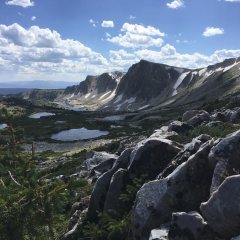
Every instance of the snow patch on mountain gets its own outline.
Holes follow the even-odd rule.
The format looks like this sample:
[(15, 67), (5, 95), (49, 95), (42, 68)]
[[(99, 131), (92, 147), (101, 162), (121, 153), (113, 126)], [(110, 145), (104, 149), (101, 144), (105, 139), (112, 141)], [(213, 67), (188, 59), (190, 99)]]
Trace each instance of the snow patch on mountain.
[(117, 97), (117, 98), (114, 102), (114, 104), (122, 100), (122, 98), (123, 94), (122, 94)]
[(141, 110), (148, 107), (149, 105), (150, 104), (146, 105), (142, 107), (141, 107), (137, 110)]
[(99, 99), (100, 100), (106, 96), (107, 95), (111, 93), (111, 91), (108, 91), (108, 92), (102, 95)]
[(173, 96), (177, 94), (177, 90), (176, 90), (178, 86), (182, 83), (183, 79), (186, 77), (189, 72), (184, 72), (186, 73), (182, 73), (177, 80), (174, 86), (173, 85), (174, 91), (172, 95)]
[(88, 98), (91, 94), (92, 93), (88, 93), (87, 95), (86, 93), (85, 99)]

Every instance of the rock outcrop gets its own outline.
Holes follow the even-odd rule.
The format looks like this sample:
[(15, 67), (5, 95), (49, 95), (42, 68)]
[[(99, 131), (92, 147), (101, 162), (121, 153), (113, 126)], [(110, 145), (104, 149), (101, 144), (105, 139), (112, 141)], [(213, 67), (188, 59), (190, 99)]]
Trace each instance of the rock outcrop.
[(201, 210), (209, 225), (214, 231), (229, 239), (229, 238), (237, 236), (240, 234), (240, 207), (239, 203), (240, 199), (240, 176), (238, 175), (236, 176), (227, 177), (218, 189), (218, 190), (213, 193), (210, 199), (206, 202), (201, 204)]
[(210, 169), (207, 157), (211, 148), (210, 142), (206, 142), (198, 152), (190, 157), (187, 162), (183, 163), (176, 169), (168, 177), (161, 180), (156, 180), (143, 185), (143, 186), (139, 191), (136, 197), (133, 210), (131, 226), (134, 240), (142, 239), (140, 240), (148, 239), (151, 230), (170, 220), (173, 212), (182, 211), (186, 212), (198, 210), (201, 203), (202, 202), (209, 197), (209, 192), (213, 170)]

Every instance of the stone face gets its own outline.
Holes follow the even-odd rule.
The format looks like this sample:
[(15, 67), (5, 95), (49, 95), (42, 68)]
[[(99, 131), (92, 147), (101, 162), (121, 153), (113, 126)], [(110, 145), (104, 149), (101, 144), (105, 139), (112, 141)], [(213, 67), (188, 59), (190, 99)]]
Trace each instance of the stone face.
[(184, 123), (179, 121), (175, 121), (171, 123), (170, 123), (168, 127), (168, 130), (169, 132), (174, 131), (178, 133), (179, 134), (184, 134), (186, 133), (193, 128), (193, 127), (186, 123)]
[(177, 153), (181, 151), (182, 145), (179, 144), (170, 140), (165, 139), (153, 138), (148, 139), (137, 144), (137, 145), (131, 154), (130, 161), (130, 165), (128, 168), (130, 175), (132, 179), (135, 177), (139, 177), (143, 174), (148, 174), (148, 178), (151, 180), (155, 179), (158, 175), (171, 161), (177, 154)]
[(184, 212), (195, 211), (200, 208), (199, 207), (202, 201), (208, 199), (213, 170), (209, 166), (208, 159), (208, 155), (211, 147), (207, 141), (198, 152), (190, 157), (187, 162), (183, 163), (174, 170), (168, 177), (161, 180), (156, 180), (143, 185), (141, 189), (138, 191), (134, 205), (132, 216), (131, 227), (133, 234), (133, 239), (137, 240), (139, 239), (143, 240), (148, 239), (151, 230), (170, 220), (173, 212), (186, 211)]
[(126, 149), (116, 161), (112, 169), (109, 170), (99, 177), (95, 185), (90, 199), (89, 214), (95, 214), (96, 211), (103, 211), (106, 198), (109, 188), (111, 181), (111, 179), (115, 172), (120, 168), (127, 168), (128, 165), (130, 160), (130, 155), (132, 151), (132, 149)]
[(239, 205), (240, 199), (240, 176), (238, 175), (226, 178), (217, 191), (213, 192), (211, 198), (206, 202), (201, 204), (201, 210), (203, 215), (206, 219), (211, 228), (216, 232), (227, 238), (238, 236), (240, 233), (240, 203)]
[(212, 193), (217, 190), (218, 186), (219, 187), (226, 177), (238, 174), (240, 169), (240, 131), (236, 131), (228, 136), (217, 144), (216, 146), (211, 149), (209, 156), (209, 160), (211, 164), (215, 166), (216, 163), (216, 166), (214, 171), (213, 178), (210, 192)]
[(206, 240), (215, 239), (213, 231), (210, 228), (199, 213), (195, 211), (194, 211), (187, 213), (183, 212), (173, 213), (172, 216), (171, 223), (168, 236), (168, 240)]

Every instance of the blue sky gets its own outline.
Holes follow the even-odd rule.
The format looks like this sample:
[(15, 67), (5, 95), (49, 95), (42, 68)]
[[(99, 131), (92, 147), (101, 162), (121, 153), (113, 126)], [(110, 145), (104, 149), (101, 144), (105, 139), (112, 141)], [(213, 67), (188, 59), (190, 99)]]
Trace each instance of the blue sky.
[(143, 59), (154, 62), (193, 69), (203, 67), (222, 61), (227, 58), (240, 56), (240, 0), (129, 0), (7, 0), (0, 0), (0, 82), (7, 81), (39, 80), (82, 81), (88, 75), (96, 75), (106, 72), (118, 70), (125, 71), (133, 64)]

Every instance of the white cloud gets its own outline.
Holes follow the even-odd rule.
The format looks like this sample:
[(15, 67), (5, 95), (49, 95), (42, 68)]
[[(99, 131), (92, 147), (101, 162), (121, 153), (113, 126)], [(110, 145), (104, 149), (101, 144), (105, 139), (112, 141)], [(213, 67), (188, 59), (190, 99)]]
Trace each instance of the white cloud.
[(148, 35), (155, 36), (165, 36), (165, 33), (161, 32), (157, 29), (151, 26), (145, 27), (141, 25), (134, 24), (124, 23), (122, 27), (121, 31), (127, 32), (135, 34)]
[(119, 34), (119, 35), (110, 39), (109, 37), (107, 40), (108, 41), (117, 44), (124, 47), (131, 48), (135, 48), (144, 47), (146, 48), (152, 46), (160, 47), (164, 41), (160, 38), (156, 38), (156, 39), (149, 36), (137, 34), (133, 34), (128, 32), (124, 35)]
[(132, 15), (131, 14), (129, 18), (132, 19), (136, 19), (136, 17)]
[(162, 47), (160, 51), (154, 51), (146, 49), (139, 50), (134, 52), (135, 55), (139, 58), (158, 63), (162, 63), (167, 64), (171, 66), (175, 66), (187, 68), (197, 68), (206, 67), (206, 66), (220, 62), (227, 58), (239, 57), (240, 53), (240, 49), (238, 50), (219, 50), (215, 51), (212, 55), (208, 56), (200, 54), (201, 53), (187, 54), (182, 54), (178, 53), (176, 49), (172, 46), (168, 44), (167, 44), (163, 47)]
[(26, 16), (22, 14), (23, 13), (18, 12), (19, 15), (22, 16)]
[(111, 37), (111, 35), (110, 34), (106, 32), (106, 37)]
[(91, 19), (90, 18), (89, 23), (91, 23), (93, 27), (97, 27), (96, 24), (97, 23), (99, 22), (97, 21), (93, 21), (95, 20)]
[(104, 20), (101, 25), (101, 26), (106, 28), (113, 27), (114, 27), (114, 22), (112, 21), (106, 21)]
[(218, 34), (222, 34), (224, 33), (224, 29), (222, 28), (207, 27), (206, 29), (205, 27), (205, 30), (202, 35), (206, 37), (213, 36)]
[(33, 21), (36, 20), (36, 16), (32, 16), (31, 20)]
[(122, 27), (121, 31), (126, 33), (124, 35), (120, 34), (117, 36), (111, 38), (107, 38), (107, 41), (114, 43), (127, 48), (137, 48), (142, 47), (146, 48), (151, 46), (160, 47), (164, 41), (163, 40), (162, 38), (155, 38), (151, 36), (165, 36), (165, 33), (163, 33), (151, 26), (145, 27), (141, 25), (134, 24), (124, 23)]
[(26, 8), (32, 6), (34, 6), (34, 2), (31, 2), (31, 0), (10, 0), (12, 1), (7, 1), (5, 2), (7, 6), (8, 5), (15, 5), (20, 6)]
[(57, 74), (53, 78), (59, 79), (60, 74), (80, 74), (98, 74), (103, 72), (111, 66), (108, 66), (108, 61), (99, 53), (93, 51), (89, 48), (85, 46), (80, 42), (69, 39), (62, 39), (59, 33), (55, 31), (51, 31), (50, 29), (42, 29), (37, 26), (33, 26), (28, 29), (25, 29), (16, 23), (10, 26), (0, 25), (0, 72), (8, 72), (8, 76), (12, 74), (25, 79), (29, 76), (33, 79), (44, 75), (43, 79), (47, 79), (51, 78), (51, 74)]
[(176, 41), (179, 45), (180, 41), (180, 40), (176, 40)]
[(224, 1), (231, 2), (240, 2), (240, 0), (226, 0)]
[(180, 7), (184, 7), (184, 1), (180, 0), (174, 0), (173, 2), (165, 4), (170, 8), (175, 9), (176, 9)]

